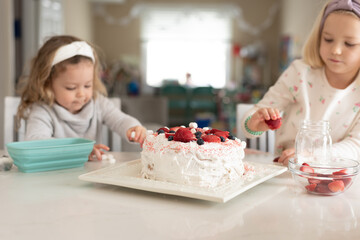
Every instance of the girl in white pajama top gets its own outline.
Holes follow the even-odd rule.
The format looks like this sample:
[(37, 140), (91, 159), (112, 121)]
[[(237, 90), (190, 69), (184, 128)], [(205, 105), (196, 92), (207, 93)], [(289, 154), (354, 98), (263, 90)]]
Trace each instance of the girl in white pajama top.
[(280, 156), (278, 161), (287, 166), (289, 158), (293, 157), (295, 153), (295, 138), (302, 121), (306, 119), (317, 121), (326, 120), (330, 122), (332, 141), (333, 139), (332, 155), (336, 157), (342, 157), (360, 160), (360, 78), (359, 74), (360, 64), (360, 5), (357, 1), (333, 0), (324, 6), (304, 47), (302, 60), (296, 60), (287, 68), (274, 85), (269, 90), (255, 107), (245, 114), (242, 120), (242, 129), (248, 138), (253, 138), (270, 129), (264, 120), (276, 120), (282, 113), (282, 125), (276, 132), (276, 153)]

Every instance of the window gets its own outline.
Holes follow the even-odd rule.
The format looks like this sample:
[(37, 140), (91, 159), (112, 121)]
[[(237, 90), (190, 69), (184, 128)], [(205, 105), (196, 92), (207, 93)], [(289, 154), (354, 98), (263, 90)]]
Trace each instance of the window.
[(186, 84), (186, 74), (190, 72), (192, 85), (197, 86), (203, 86), (210, 85), (216, 88), (221, 88), (225, 86), (229, 75), (230, 47), (231, 33), (230, 18), (225, 15), (218, 12), (214, 9), (205, 9), (171, 8), (157, 8), (149, 9), (142, 15), (142, 22), (141, 35), (143, 44), (145, 76), (147, 84), (154, 87), (162, 86), (163, 80), (170, 79), (175, 79), (181, 84)]

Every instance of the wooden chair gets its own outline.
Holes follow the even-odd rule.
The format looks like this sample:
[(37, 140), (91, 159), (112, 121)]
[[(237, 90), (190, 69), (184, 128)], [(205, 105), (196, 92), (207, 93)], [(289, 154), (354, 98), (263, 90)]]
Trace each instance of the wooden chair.
[(275, 132), (271, 130), (267, 131), (260, 136), (261, 137), (250, 139), (245, 137), (244, 133), (243, 133), (241, 125), (241, 121), (243, 117), (243, 115), (251, 109), (254, 105), (255, 104), (237, 104), (236, 111), (236, 121), (237, 137), (241, 139), (242, 140), (247, 142), (247, 148), (255, 149), (266, 152), (274, 153), (275, 139)]
[[(24, 141), (25, 138), (26, 122), (25, 120), (21, 120), (21, 125), (20, 129), (16, 130), (16, 115), (18, 106), (20, 102), (20, 97), (10, 96), (6, 96), (4, 101), (5, 105), (4, 110), (5, 108), (4, 115), (4, 144), (3, 149), (6, 149), (6, 144), (11, 142), (18, 141)], [(114, 133), (103, 124), (102, 135), (102, 142), (110, 147), (111, 151), (121, 152), (121, 138), (118, 134)], [(121, 103), (119, 98), (110, 98), (116, 106), (120, 108)]]

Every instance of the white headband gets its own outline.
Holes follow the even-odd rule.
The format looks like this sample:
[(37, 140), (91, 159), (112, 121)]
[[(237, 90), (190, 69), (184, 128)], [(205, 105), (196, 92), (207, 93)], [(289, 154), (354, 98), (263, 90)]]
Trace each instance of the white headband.
[(91, 46), (84, 41), (76, 41), (66, 45), (65, 45), (61, 47), (57, 50), (53, 60), (52, 62), (52, 66), (53, 66), (58, 63), (65, 60), (77, 55), (85, 56), (91, 58), (94, 63), (96, 61), (95, 60)]

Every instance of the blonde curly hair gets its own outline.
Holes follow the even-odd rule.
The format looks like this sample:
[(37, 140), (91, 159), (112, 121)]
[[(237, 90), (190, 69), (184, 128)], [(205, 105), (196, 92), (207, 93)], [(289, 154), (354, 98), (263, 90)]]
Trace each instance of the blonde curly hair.
[[(89, 58), (84, 56), (77, 55), (52, 66), (52, 62), (56, 52), (61, 47), (76, 41), (84, 41), (74, 36), (62, 35), (58, 36), (54, 36), (47, 40), (39, 50), (36, 56), (32, 59), (30, 72), (29, 76), (23, 76), (20, 80), (18, 87), (18, 91), (21, 97), (21, 101), (18, 107), (16, 119), (17, 121), (17, 126), (20, 127), (20, 119), (27, 119), (28, 113), (33, 103), (41, 102), (51, 106), (54, 104), (55, 98), (51, 85), (52, 81), (57, 75), (65, 70), (68, 64), (76, 64), (82, 61), (93, 61)], [(89, 43), (88, 44), (92, 47), (95, 60), (94, 65), (93, 90), (93, 98), (95, 99), (98, 93), (107, 96), (107, 92), (105, 87), (100, 78), (101, 65), (99, 63), (99, 58), (95, 50), (95, 46)]]

